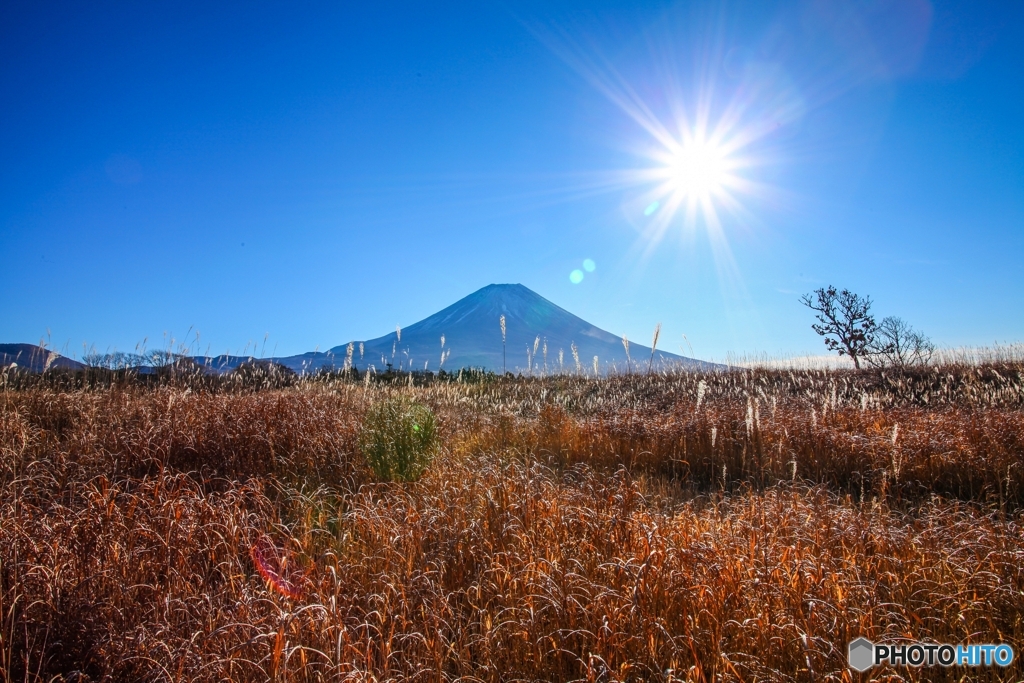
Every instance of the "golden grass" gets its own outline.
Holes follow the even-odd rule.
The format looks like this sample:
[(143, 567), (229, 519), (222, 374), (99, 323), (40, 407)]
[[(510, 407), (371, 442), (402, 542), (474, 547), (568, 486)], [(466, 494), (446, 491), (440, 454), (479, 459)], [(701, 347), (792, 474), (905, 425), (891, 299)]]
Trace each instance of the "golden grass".
[[(856, 636), (1012, 643), (1020, 656), (1024, 635), (1024, 537), (1020, 470), (1024, 445), (1020, 368), (992, 365), (885, 378), (879, 373), (750, 373), (512, 380), (470, 385), (440, 383), (411, 389), (353, 381), (321, 381), (262, 391), (116, 385), (89, 391), (37, 386), (0, 392), (0, 680), (485, 680), (861, 680), (845, 667), (845, 644)], [(376, 483), (357, 450), (358, 430), (368, 405), (395, 392), (411, 393), (437, 411), (443, 451), (415, 484)], [(1022, 677), (1018, 663), (1010, 670), (879, 669), (873, 675), (893, 680), (996, 680)]]

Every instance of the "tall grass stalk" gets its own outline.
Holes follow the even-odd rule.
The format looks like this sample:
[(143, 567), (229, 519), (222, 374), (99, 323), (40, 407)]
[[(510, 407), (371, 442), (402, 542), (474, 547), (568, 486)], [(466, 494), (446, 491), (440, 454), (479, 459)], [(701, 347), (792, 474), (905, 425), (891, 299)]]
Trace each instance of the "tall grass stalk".
[(652, 372), (654, 358), (658, 340), (660, 335), (661, 327), (660, 321), (656, 326), (653, 333), (652, 342), (652, 351), (649, 363), (648, 373)]
[(500, 328), (502, 337), (503, 353), (503, 375), (507, 374), (506, 357), (506, 319), (504, 315), (501, 315), (499, 320), (500, 324)]

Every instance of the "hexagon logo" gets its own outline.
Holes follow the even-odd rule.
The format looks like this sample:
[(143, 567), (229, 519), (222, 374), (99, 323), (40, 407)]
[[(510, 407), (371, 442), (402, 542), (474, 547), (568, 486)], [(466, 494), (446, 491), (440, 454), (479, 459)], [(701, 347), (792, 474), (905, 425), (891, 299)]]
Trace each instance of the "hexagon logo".
[(850, 643), (848, 647), (848, 660), (850, 668), (859, 672), (863, 672), (871, 668), (874, 663), (873, 650), (874, 652), (874, 645), (864, 637), (860, 637)]

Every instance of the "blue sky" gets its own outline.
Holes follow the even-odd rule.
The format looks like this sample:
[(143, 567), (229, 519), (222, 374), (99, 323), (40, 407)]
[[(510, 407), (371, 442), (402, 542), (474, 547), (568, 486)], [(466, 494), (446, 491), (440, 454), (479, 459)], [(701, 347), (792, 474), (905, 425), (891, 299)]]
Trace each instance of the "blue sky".
[[(0, 342), (39, 341), (80, 357), (83, 343), (101, 351), (159, 347), (187, 337), (197, 351), (240, 352), (254, 344), (280, 356), (377, 336), (416, 321), (491, 282), (519, 282), (599, 326), (645, 344), (657, 322), (663, 322), (662, 348), (679, 352), (684, 333), (699, 357), (759, 352), (776, 355), (824, 352), (799, 295), (830, 283), (872, 296), (877, 316), (899, 315), (943, 346), (980, 345), (1024, 339), (1024, 4), (912, 0), (845, 3), (810, 0), (772, 3), (445, 3), (433, 8), (411, 3), (307, 4), (5, 3), (0, 13)], [(696, 148), (714, 157), (713, 174), (700, 165), (700, 185), (679, 186), (679, 165)], [(569, 277), (587, 258), (596, 266), (576, 284)]]

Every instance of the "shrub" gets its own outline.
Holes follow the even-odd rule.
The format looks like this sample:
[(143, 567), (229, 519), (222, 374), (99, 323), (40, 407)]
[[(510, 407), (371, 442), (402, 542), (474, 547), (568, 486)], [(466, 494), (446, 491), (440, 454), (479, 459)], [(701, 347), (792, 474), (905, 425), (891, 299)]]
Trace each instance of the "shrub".
[(429, 407), (400, 398), (387, 398), (371, 406), (365, 417), (360, 437), (360, 449), (379, 480), (413, 481), (418, 478), (430, 463), (437, 449), (437, 434), (435, 417)]

